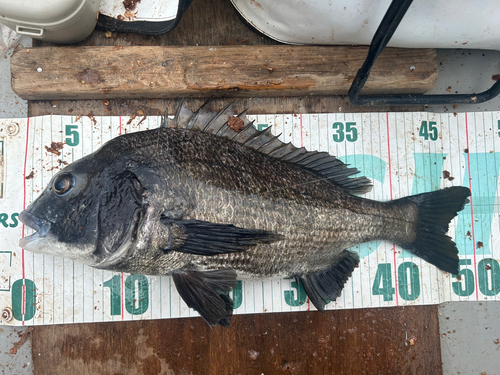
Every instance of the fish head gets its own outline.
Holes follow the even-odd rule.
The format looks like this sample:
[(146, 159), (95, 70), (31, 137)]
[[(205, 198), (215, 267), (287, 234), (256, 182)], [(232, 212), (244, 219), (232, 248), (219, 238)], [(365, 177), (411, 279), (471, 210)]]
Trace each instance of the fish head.
[(19, 217), (22, 223), (36, 232), (21, 239), (19, 245), (26, 250), (35, 253), (40, 253), (60, 256), (88, 264), (92, 262), (92, 254), (95, 250), (95, 246), (98, 235), (98, 226), (97, 221), (98, 203), (96, 199), (96, 190), (100, 184), (98, 180), (102, 172), (91, 163), (88, 156), (67, 166), (53, 177), (40, 196), (23, 211), (21, 212)]
[(91, 190), (92, 173), (81, 167), (81, 163), (75, 163), (68, 166), (54, 176), (40, 196), (21, 213), (19, 217), (22, 223), (36, 232), (21, 239), (19, 245), (26, 250), (35, 253), (41, 253), (62, 256), (69, 259), (82, 261), (87, 264), (94, 250), (97, 233), (97, 206)]
[(54, 176), (41, 195), (20, 214), (19, 218), (25, 225), (33, 229), (34, 233), (21, 239), (19, 245), (27, 251), (59, 256), (95, 267), (102, 263), (113, 264), (112, 259), (125, 256), (134, 239), (141, 218), (140, 211), (143, 190), (139, 182), (132, 173), (110, 161), (100, 160), (94, 155), (90, 155), (67, 166)]

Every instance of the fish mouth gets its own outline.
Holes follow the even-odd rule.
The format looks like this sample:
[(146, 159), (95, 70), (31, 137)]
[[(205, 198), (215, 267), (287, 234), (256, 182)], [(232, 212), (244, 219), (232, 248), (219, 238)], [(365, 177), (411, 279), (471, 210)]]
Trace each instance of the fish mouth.
[(26, 245), (35, 240), (46, 237), (51, 227), (51, 223), (44, 219), (36, 216), (25, 210), (20, 213), (19, 219), (22, 223), (28, 227), (36, 231), (36, 232), (31, 235), (24, 237), (20, 239), (19, 244), (24, 249)]

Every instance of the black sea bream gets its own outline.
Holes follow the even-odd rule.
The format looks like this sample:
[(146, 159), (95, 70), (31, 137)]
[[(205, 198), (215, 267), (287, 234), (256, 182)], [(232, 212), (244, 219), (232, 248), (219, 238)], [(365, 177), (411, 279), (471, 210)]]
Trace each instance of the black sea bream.
[(337, 298), (359, 260), (358, 254), (345, 249), (368, 241), (384, 240), (396, 243), (446, 272), (458, 273), (458, 252), (455, 244), (446, 234), (450, 220), (463, 208), (471, 191), (464, 187), (454, 187), (386, 202), (373, 201), (355, 196), (371, 189), (371, 182), (365, 177), (351, 178), (357, 171), (325, 152), (311, 152), (283, 143), (268, 130), (256, 131), (243, 113), (235, 119), (229, 106), (218, 113), (211, 112), (206, 104), (194, 114), (181, 104), (173, 121), (165, 117), (160, 128), (116, 137), (91, 154), (69, 165), (55, 175), (45, 190), (20, 216), (21, 221), (37, 232), (20, 240), (20, 246), (29, 251), (60, 256), (102, 269), (152, 275), (171, 275), (179, 293), (187, 305), (197, 310), (210, 325), (229, 325), (233, 307), (228, 293), (239, 278), (260, 278), (295, 277), (301, 282), (309, 298), (318, 310), (323, 311), (326, 303)]

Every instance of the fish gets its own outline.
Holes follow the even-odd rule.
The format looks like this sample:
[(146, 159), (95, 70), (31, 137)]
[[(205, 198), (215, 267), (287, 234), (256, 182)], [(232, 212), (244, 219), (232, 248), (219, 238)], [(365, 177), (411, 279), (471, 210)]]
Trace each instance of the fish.
[(271, 133), (270, 127), (262, 131), (257, 130), (244, 112), (234, 116), (231, 102), (217, 113), (208, 101), (193, 113), (182, 101), (172, 119), (166, 113), (159, 128), (121, 135), (108, 141), (98, 150), (66, 166), (55, 175), (42, 193), (18, 216), (23, 223), (34, 230), (33, 234), (20, 239), (19, 245), (27, 251), (59, 256), (100, 269), (149, 275), (170, 275), (180, 296), (189, 307), (195, 309), (210, 326), (229, 326), (233, 312), (233, 302), (229, 295), (238, 279), (296, 278), (317, 310), (324, 312), (326, 304), (340, 296), (345, 283), (359, 263), (359, 256), (351, 247), (370, 241), (388, 241), (400, 246), (445, 272), (458, 274), (458, 251), (455, 243), (447, 234), (450, 222), (469, 201), (470, 189), (457, 186), (383, 202), (361, 197), (373, 187), (369, 178), (354, 176), (360, 172), (326, 152), (310, 151), (282, 141)]

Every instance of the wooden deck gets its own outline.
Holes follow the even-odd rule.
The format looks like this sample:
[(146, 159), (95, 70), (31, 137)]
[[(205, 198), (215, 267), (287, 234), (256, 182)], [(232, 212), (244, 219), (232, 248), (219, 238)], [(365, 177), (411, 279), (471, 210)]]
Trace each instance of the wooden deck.
[(430, 374), (441, 374), (441, 362), (437, 310), (437, 306), (413, 306), (406, 307), (328, 311), (324, 314), (313, 312), (243, 315), (233, 316), (231, 328), (216, 327), (212, 329), (200, 318), (158, 320), (130, 322), (61, 325), (35, 327), (33, 334), (33, 362), (36, 374), (66, 375), (71, 374), (87, 375), (102, 374), (180, 374)]

